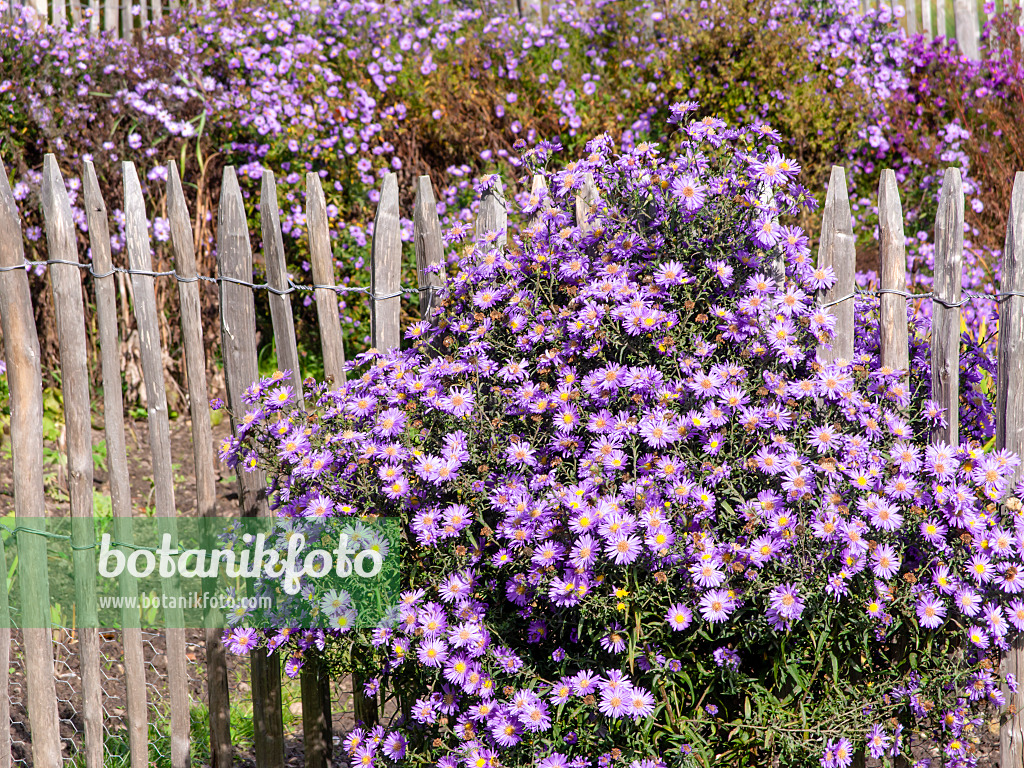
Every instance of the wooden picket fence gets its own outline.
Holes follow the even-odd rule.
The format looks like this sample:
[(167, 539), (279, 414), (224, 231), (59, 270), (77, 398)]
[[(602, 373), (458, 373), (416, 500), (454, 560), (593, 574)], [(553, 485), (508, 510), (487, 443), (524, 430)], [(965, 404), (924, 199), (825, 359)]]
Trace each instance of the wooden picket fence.
[[(83, 627), (96, 620), (95, 569), (92, 556), (93, 476), (89, 380), (82, 280), (86, 268), (93, 278), (103, 386), (104, 424), (115, 534), (130, 542), (124, 521), (132, 515), (125, 434), (114, 279), (116, 272), (130, 273), (147, 401), (156, 517), (170, 520), (176, 512), (163, 362), (153, 282), (169, 273), (154, 273), (143, 198), (135, 165), (123, 163), (128, 270), (112, 265), (107, 212), (92, 164), (86, 162), (82, 174), (93, 264), (80, 263), (69, 197), (54, 155), (45, 156), (42, 195), (63, 385), (71, 514), (74, 521), (76, 607)], [(45, 539), (29, 530), (41, 526), (44, 509), (41, 375), (40, 358), (19, 217), (5, 170), (0, 162), (0, 306), (10, 397), (16, 512), (24, 627), (21, 632), (33, 761), (36, 766), (58, 766), (61, 761), (53, 646), (50, 623)], [(258, 378), (253, 291), (268, 290), (279, 367), (292, 370), (292, 383), (301, 403), (302, 389), (290, 296), (297, 288), (287, 274), (274, 173), (263, 174), (260, 207), (267, 285), (253, 286), (253, 258), (241, 193), (233, 167), (223, 173), (217, 236), (223, 359), (230, 413), (244, 414), (243, 391)], [(443, 244), (430, 179), (418, 178), (414, 214), (419, 286), (405, 291), (400, 287), (401, 249), (397, 177), (391, 173), (384, 178), (372, 242), (370, 296), (372, 344), (383, 351), (399, 346), (401, 293), (419, 293), (419, 312), (428, 312), (444, 277), (428, 268), (443, 262)], [(192, 228), (179, 177), (173, 162), (168, 168), (168, 201), (190, 406), (198, 515), (215, 515), (215, 461), (197, 280)], [(336, 273), (320, 176), (307, 173), (307, 222), (325, 374), (339, 386), (346, 378), (338, 300)], [(280, 659), (257, 650), (250, 658), (256, 761), (259, 768), (284, 765)], [(138, 617), (126, 606), (121, 634), (131, 768), (148, 765), (147, 687)], [(84, 751), (88, 768), (103, 766), (103, 703), (97, 630), (83, 628), (78, 631)], [(206, 665), (211, 753), (215, 768), (231, 766), (227, 662), (220, 629), (205, 629)], [(184, 629), (165, 629), (172, 767), (190, 765), (189, 698)], [(332, 747), (329, 680), (312, 665), (301, 672), (302, 714), (306, 766), (320, 768), (330, 764)], [(12, 631), (0, 627), (0, 768), (11, 767), (9, 668)], [(269, 516), (262, 475), (242, 472), (240, 476), (240, 513), (244, 516)], [(488, 193), (482, 201), (476, 226), (487, 231), (505, 228), (505, 206), (499, 189)], [(376, 702), (362, 695), (361, 681), (353, 680), (354, 717), (368, 723), (376, 718)], [(6, 590), (0, 590), (0, 619), (9, 616)]]
[[(112, 265), (107, 213), (92, 164), (86, 162), (82, 174), (93, 263), (80, 263), (68, 195), (54, 155), (45, 156), (42, 197), (64, 393), (71, 514), (74, 522), (76, 601), (84, 626), (97, 608), (88, 578), (94, 578), (90, 397), (82, 280), (86, 269), (93, 278), (101, 362), (110, 487), (115, 523), (124, 524), (131, 512), (113, 275), (118, 271), (130, 273), (148, 406), (156, 516), (167, 520), (175, 515), (169, 424), (154, 292), (156, 278), (171, 276), (178, 281), (192, 429), (198, 515), (215, 515), (215, 468), (198, 289), (199, 279), (213, 279), (219, 285), (223, 359), (231, 414), (244, 414), (243, 391), (258, 378), (254, 292), (268, 290), (279, 366), (292, 371), (292, 383), (301, 400), (302, 387), (290, 300), (297, 287), (287, 275), (274, 174), (263, 171), (260, 210), (267, 285), (252, 285), (253, 257), (240, 188), (233, 167), (224, 170), (218, 217), (216, 279), (197, 275), (192, 228), (176, 167), (168, 167), (168, 206), (175, 263), (174, 273), (154, 273), (143, 198), (134, 164), (123, 163), (128, 270)], [(21, 634), (34, 765), (59, 766), (62, 760), (56, 701), (44, 538), (34, 532), (45, 517), (40, 358), (19, 217), (5, 171), (0, 162), (0, 310), (11, 398), (11, 431), (24, 625)], [(933, 301), (932, 395), (947, 412), (947, 425), (933, 434), (934, 441), (958, 442), (960, 305), (978, 297), (961, 292), (964, 202), (959, 170), (945, 171), (935, 232), (935, 278), (933, 294), (908, 294), (903, 214), (893, 171), (883, 171), (879, 187), (880, 363), (900, 371), (909, 368), (907, 301)], [(443, 278), (433, 267), (444, 263), (444, 251), (430, 179), (418, 177), (413, 217), (418, 286), (403, 290), (400, 285), (401, 250), (397, 176), (389, 173), (383, 180), (372, 242), (370, 287), (372, 344), (382, 351), (399, 346), (401, 293), (418, 293), (421, 314), (427, 315)], [(1015, 175), (1001, 272), (996, 445), (1024, 454), (1024, 173)], [(838, 317), (833, 347), (819, 350), (826, 361), (853, 358), (856, 244), (844, 169), (833, 167), (823, 214), (817, 263), (834, 268), (838, 281), (818, 301)], [(338, 298), (335, 268), (320, 177), (307, 173), (307, 226), (325, 371), (336, 386), (346, 380)], [(279, 768), (285, 761), (279, 658), (258, 650), (249, 657), (257, 768)], [(147, 690), (140, 631), (125, 611), (121, 634), (132, 768), (143, 768), (148, 762)], [(301, 681), (304, 757), (307, 768), (330, 766), (333, 748), (330, 692), (325, 673), (311, 664), (303, 668)], [(190, 765), (189, 691), (184, 631), (165, 629), (172, 767)], [(96, 630), (80, 629), (78, 650), (84, 722), (83, 747), (88, 768), (103, 766), (103, 701)], [(207, 629), (205, 635), (211, 754), (215, 768), (231, 766), (227, 664), (219, 630)], [(1024, 688), (1011, 696), (1001, 736), (1001, 766), (1024, 766)], [(477, 234), (507, 229), (506, 207), (500, 183), (484, 194), (476, 219)], [(240, 472), (240, 515), (269, 516), (261, 474)], [(575, 201), (576, 223), (585, 227), (598, 199), (590, 179)], [(377, 700), (364, 697), (359, 679), (352, 681), (356, 720), (375, 720)], [(0, 690), (7, 691), (12, 634), (0, 627)], [(1018, 643), (1005, 659), (1005, 670), (1024, 675), (1024, 645)], [(0, 727), (0, 768), (12, 765), (10, 730)], [(0, 725), (11, 723), (9, 697), (0, 695)], [(0, 620), (8, 615), (6, 590), (0, 590)], [(543, 194), (544, 178), (537, 176), (532, 191)]]

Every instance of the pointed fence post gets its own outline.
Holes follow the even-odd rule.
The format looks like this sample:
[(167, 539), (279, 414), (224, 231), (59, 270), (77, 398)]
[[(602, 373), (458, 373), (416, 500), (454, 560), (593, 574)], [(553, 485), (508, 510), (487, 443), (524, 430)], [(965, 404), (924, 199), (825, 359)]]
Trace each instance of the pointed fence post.
[[(1004, 297), (999, 309), (999, 318), (996, 427), (996, 449), (1007, 449), (1020, 455), (1024, 454), (1024, 295)], [(1024, 294), (1024, 171), (1017, 172), (1014, 181), (1001, 268), (1001, 292)], [(1007, 692), (1007, 710), (1000, 729), (1000, 766), (1024, 765), (1024, 689), (1019, 688), (1016, 693)], [(1019, 681), (1024, 675), (1024, 638), (1018, 638), (1003, 659), (1004, 671), (1015, 675)], [(1018, 467), (1016, 479), (1020, 479), (1021, 471)]]
[(475, 222), (475, 233), (478, 238), (487, 233), (493, 233), (495, 247), (504, 248), (507, 241), (507, 213), (502, 182), (499, 174), (495, 174), (490, 187), (484, 191)]
[(902, 208), (894, 172), (886, 168), (882, 173), (879, 183), (878, 201), (880, 244), (880, 286), (882, 293), (880, 300), (880, 361), (882, 366), (897, 371), (909, 371), (909, 362), (907, 311), (907, 298), (899, 293), (888, 293), (886, 291), (907, 292), (905, 239)]
[(443, 274), (435, 270), (444, 266), (444, 251), (435, 198), (429, 176), (420, 176), (417, 181), (414, 208), (414, 237), (417, 262), (418, 284), (420, 291), (419, 299), (421, 319), (428, 319), (432, 310), (436, 303), (436, 294), (439, 288), (443, 286), (444, 278)]
[(97, 608), (97, 591), (94, 547), (96, 542), (93, 520), (93, 454), (91, 420), (91, 402), (81, 267), (75, 265), (79, 264), (76, 231), (67, 191), (54, 154), (47, 154), (44, 159), (42, 198), (49, 258), (71, 263), (51, 265), (50, 274), (61, 367), (63, 402), (66, 430), (68, 478), (71, 513), (76, 622), (78, 626), (86, 765), (90, 768), (100, 768), (103, 764), (103, 714)]
[(21, 619), (28, 715), (32, 725), (32, 755), (34, 764), (40, 766), (59, 766), (62, 760), (54, 677), (54, 661), (49, 612), (50, 604), (45, 537), (33, 531), (45, 531), (42, 422), (43, 414), (40, 352), (27, 273), (21, 266), (25, 264), (23, 235), (19, 216), (4, 166), (0, 160), (0, 267), (15, 267), (0, 273), (0, 320), (3, 332), (10, 400), (10, 435), (12, 447), (15, 521), (18, 528), (17, 541), (20, 566)]
[(262, 238), (268, 285), (272, 290), (269, 295), (269, 301), (279, 370), (292, 370), (291, 378), (297, 402), (301, 408), (304, 400), (302, 378), (300, 369), (290, 296), (291, 287), (288, 278), (279, 213), (275, 176), (272, 171), (264, 169), (262, 174), (260, 204)]
[(819, 294), (819, 301), (837, 320), (831, 347), (819, 346), (819, 356), (825, 364), (838, 361), (852, 362), (854, 345), (854, 279), (856, 255), (852, 226), (852, 219), (844, 169), (833, 165), (823, 212), (817, 263), (819, 267), (832, 267), (837, 279), (832, 288)]
[[(194, 250), (193, 230), (176, 164), (172, 161), (168, 164), (167, 201), (178, 286), (182, 337), (184, 348), (191, 420), (196, 487), (197, 512), (202, 519), (216, 517), (216, 455), (213, 448), (213, 436), (206, 379), (206, 360), (202, 324), (200, 295)], [(205, 615), (204, 637), (206, 653), (207, 682), (211, 756), (213, 768), (230, 768), (232, 759), (227, 661), (226, 652), (222, 639), (223, 616), (215, 605)], [(212, 592), (216, 587), (215, 580), (205, 580), (204, 590)], [(203, 546), (213, 547), (212, 541)]]
[[(254, 333), (255, 315), (253, 292), (250, 287), (222, 279), (220, 286), (222, 353), (233, 432), (237, 432), (238, 421), (247, 410), (242, 395), (249, 386), (258, 380), (257, 352)], [(255, 738), (255, 760), (257, 768), (284, 768), (284, 741), (279, 656), (269, 657), (264, 647), (250, 651), (253, 711)], [(251, 282), (253, 273), (251, 248), (243, 202), (234, 167), (228, 165), (223, 172), (218, 218), (217, 246), (218, 272), (221, 278)], [(262, 471), (246, 472), (239, 467), (238, 473), (242, 517), (266, 517), (270, 515), (265, 496), (265, 480)]]
[[(87, 161), (83, 167), (84, 197), (93, 265), (97, 323), (102, 371), (104, 414), (104, 433), (107, 449), (108, 477), (113, 517), (112, 529), (118, 541), (130, 544), (132, 540), (130, 482), (126, 451), (117, 310), (107, 213), (93, 164)], [(136, 581), (126, 569), (119, 579), (119, 596), (122, 600), (121, 619), (125, 674), (125, 706), (127, 719), (131, 768), (147, 768), (148, 760), (147, 698), (144, 659), (139, 612), (137, 607), (138, 593)], [(123, 546), (120, 550), (126, 557), (132, 552)]]
[(399, 216), (397, 175), (389, 172), (383, 179), (375, 220), (371, 251), (371, 271), (370, 280), (371, 302), (371, 345), (382, 352), (400, 348), (401, 274), (402, 246)]
[(306, 214), (310, 254), (314, 284), (321, 286), (314, 290), (320, 331), (325, 375), (331, 379), (333, 388), (340, 388), (346, 380), (343, 341), (339, 315), (339, 294), (334, 290), (335, 282), (334, 274), (335, 270), (334, 259), (330, 243), (325, 200), (319, 176), (311, 172), (306, 175), (307, 189)]
[[(144, 380), (147, 394), (149, 437), (152, 459), (155, 515), (158, 520), (157, 529), (160, 535), (170, 534), (173, 547), (177, 542), (175, 501), (168, 411), (164, 378), (163, 352), (160, 340), (153, 277), (142, 274), (131, 274), (135, 302), (134, 306)], [(190, 737), (189, 696), (183, 609), (180, 604), (180, 583), (177, 577), (162, 580), (163, 594), (171, 600), (165, 608), (167, 674), (170, 693), (171, 735), (171, 768), (186, 768), (189, 764)], [(131, 269), (142, 272), (152, 271), (152, 255), (142, 192), (135, 165), (125, 161), (122, 166), (124, 188), (125, 240)]]
[(935, 228), (934, 300), (932, 327), (932, 397), (946, 412), (947, 426), (934, 430), (934, 440), (958, 445), (959, 361), (961, 326), (961, 286), (964, 231), (964, 201), (960, 171), (955, 168), (947, 168), (942, 182)]

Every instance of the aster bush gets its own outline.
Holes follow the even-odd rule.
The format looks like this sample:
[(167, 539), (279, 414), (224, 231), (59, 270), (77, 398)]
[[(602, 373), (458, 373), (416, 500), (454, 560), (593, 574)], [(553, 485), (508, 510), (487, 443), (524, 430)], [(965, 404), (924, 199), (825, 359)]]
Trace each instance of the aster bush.
[[(361, 355), (342, 389), (317, 388), (310, 415), (277, 404), (269, 379), (253, 386), (243, 428), (221, 451), (227, 461), (270, 471), (272, 504), (290, 522), (335, 530), (357, 516), (397, 516), (404, 530), (403, 593), (388, 622), (364, 634), (326, 629), (282, 632), (263, 623), (254, 639), (289, 654), (292, 674), (316, 650), (368, 673), (367, 689), (395, 716), (377, 728), (352, 730), (344, 743), (356, 765), (507, 766), (518, 767), (815, 764), (846, 768), (857, 751), (887, 760), (910, 751), (911, 737), (938, 739), (948, 766), (973, 765), (974, 736), (991, 707), (1004, 702), (997, 656), (1024, 625), (1021, 591), (1022, 487), (1010, 487), (1017, 456), (981, 449), (992, 407), (978, 368), (990, 364), (983, 349), (967, 344), (961, 361), (963, 394), (974, 407), (964, 416), (959, 447), (929, 441), (944, 412), (931, 400), (927, 318), (911, 317), (911, 370), (882, 370), (877, 357), (877, 307), (859, 302), (855, 359), (826, 364), (817, 351), (832, 339), (834, 319), (814, 298), (835, 280), (830, 269), (815, 268), (804, 232), (786, 223), (810, 202), (797, 183), (794, 163), (779, 154), (779, 135), (763, 124), (733, 129), (712, 117), (678, 128), (670, 148), (644, 144), (619, 152), (608, 135), (589, 141), (586, 156), (547, 176), (550, 194), (525, 206), (505, 248), (490, 233), (462, 245), (465, 227), (448, 232), (459, 262), (432, 317), (410, 327), (411, 349)], [(589, 173), (601, 193), (583, 222), (573, 222), (574, 198)], [(550, 153), (546, 144), (524, 153), (530, 167)], [(676, 104), (671, 111), (680, 127), (694, 104)]]

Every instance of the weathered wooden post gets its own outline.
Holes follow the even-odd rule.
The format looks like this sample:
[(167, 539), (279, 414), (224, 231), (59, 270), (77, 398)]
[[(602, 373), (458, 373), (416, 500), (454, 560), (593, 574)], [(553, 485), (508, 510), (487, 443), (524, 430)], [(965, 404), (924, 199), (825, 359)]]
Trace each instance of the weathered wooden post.
[(429, 176), (420, 176), (417, 181), (414, 208), (414, 238), (417, 263), (418, 284), (420, 291), (419, 299), (421, 318), (427, 319), (436, 302), (436, 292), (443, 284), (444, 276), (437, 271), (438, 265), (443, 265), (444, 261), (443, 245), (435, 198)]
[(907, 298), (900, 293), (906, 292), (906, 258), (903, 214), (894, 172), (886, 168), (882, 173), (879, 183), (878, 202), (880, 242), (880, 286), (882, 293), (880, 300), (880, 361), (882, 366), (897, 371), (909, 371), (909, 361), (907, 311)]
[(0, 268), (12, 268), (0, 273), (0, 321), (3, 331), (11, 412), (10, 433), (13, 450), (14, 501), (20, 569), (19, 579), (22, 604), (22, 637), (24, 644), (28, 713), (32, 726), (32, 752), (34, 765), (57, 766), (62, 761), (54, 677), (54, 661), (50, 622), (50, 600), (46, 562), (47, 554), (45, 539), (39, 532), (45, 531), (42, 418), (43, 413), (40, 353), (27, 274), (25, 270), (24, 245), (20, 219), (4, 166), (0, 161)]
[(44, 159), (42, 198), (49, 257), (69, 263), (51, 265), (50, 273), (61, 366), (63, 402), (67, 444), (68, 481), (72, 522), (72, 553), (82, 686), (85, 755), (88, 768), (99, 768), (103, 765), (102, 700), (94, 546), (96, 541), (93, 520), (93, 452), (91, 434), (91, 404), (84, 306), (75, 227), (67, 191), (54, 154), (47, 154)]
[(833, 165), (823, 212), (817, 261), (818, 267), (830, 267), (834, 270), (837, 280), (830, 290), (819, 293), (819, 301), (837, 320), (831, 347), (819, 346), (818, 351), (820, 359), (827, 364), (836, 361), (850, 362), (853, 358), (854, 342), (854, 279), (856, 255), (851, 213), (844, 168)]
[[(999, 347), (996, 422), (996, 447), (1024, 455), (1024, 295), (1013, 295), (1003, 298), (999, 313)], [(1001, 292), (1024, 294), (1024, 173), (1017, 172), (1013, 187), (1001, 271)], [(1024, 688), (1018, 688), (1016, 693), (1008, 692), (1007, 709), (1000, 730), (1000, 766), (1024, 765)], [(1018, 638), (1003, 660), (1004, 672), (1014, 674), (1019, 682), (1024, 674), (1024, 638)], [(1022, 472), (1018, 467), (1017, 480)]]
[(959, 368), (959, 356), (961, 329), (961, 287), (964, 228), (964, 202), (960, 172), (955, 168), (947, 168), (942, 182), (935, 228), (934, 301), (932, 319), (932, 398), (946, 411), (947, 425), (934, 431), (934, 440), (958, 445)]

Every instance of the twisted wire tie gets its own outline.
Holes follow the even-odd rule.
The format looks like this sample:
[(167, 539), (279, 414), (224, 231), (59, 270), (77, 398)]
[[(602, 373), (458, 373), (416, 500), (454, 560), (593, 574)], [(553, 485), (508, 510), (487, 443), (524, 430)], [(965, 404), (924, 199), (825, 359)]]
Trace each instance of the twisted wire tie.
[(202, 281), (214, 284), (229, 283), (257, 290), (265, 290), (276, 295), (282, 296), (297, 292), (311, 292), (319, 289), (332, 291), (336, 293), (365, 293), (377, 302), (399, 297), (405, 294), (417, 294), (432, 290), (429, 285), (418, 288), (403, 288), (388, 294), (372, 294), (370, 286), (346, 286), (319, 284), (308, 285), (295, 283), (291, 278), (287, 280), (289, 287), (285, 289), (274, 288), (268, 284), (258, 284), (241, 279), (227, 276), (212, 277), (203, 275), (181, 276), (173, 270), (164, 271), (139, 270), (127, 268), (113, 267), (107, 272), (97, 273), (91, 264), (59, 259), (52, 259), (44, 261), (27, 261), (20, 265), (0, 267), (0, 272), (8, 272), (23, 269), (27, 270), (56, 264), (73, 266), (87, 270), (89, 275), (96, 279), (109, 277), (116, 273), (155, 277), (174, 277), (177, 282), (188, 283)]

